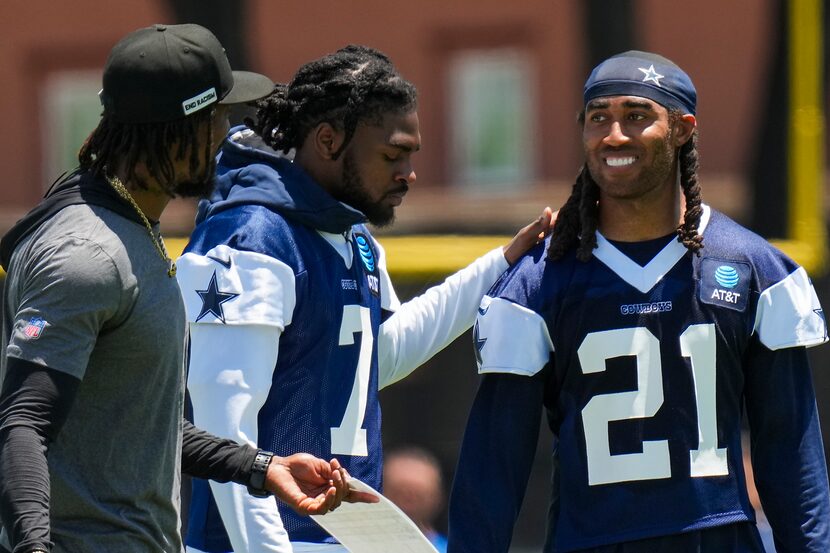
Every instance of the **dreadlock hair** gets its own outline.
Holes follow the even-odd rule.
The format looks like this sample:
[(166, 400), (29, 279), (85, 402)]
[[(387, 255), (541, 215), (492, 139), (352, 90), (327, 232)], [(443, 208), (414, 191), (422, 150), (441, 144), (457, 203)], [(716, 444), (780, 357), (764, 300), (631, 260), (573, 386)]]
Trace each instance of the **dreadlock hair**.
[(256, 121), (246, 120), (246, 124), (256, 132), (273, 149), (287, 153), (290, 149), (299, 147), (313, 128), (322, 122), (327, 122), (337, 129), (345, 132), (344, 142), (334, 155), (335, 159), (342, 153), (352, 138), (359, 122), (368, 119), (379, 124), (383, 115), (391, 111), (409, 111), (417, 106), (417, 92), (413, 85), (401, 77), (389, 58), (381, 52), (365, 46), (351, 45), (302, 66), (288, 85), (279, 84), (271, 95), (259, 101)]
[[(104, 112), (98, 125), (88, 137), (81, 148), (78, 157), (81, 169), (89, 171), (98, 176), (111, 176), (119, 166), (124, 166), (126, 180), (146, 189), (148, 184), (136, 173), (137, 164), (142, 163), (152, 177), (158, 181), (164, 191), (171, 196), (175, 196), (176, 180), (174, 161), (184, 159), (189, 151), (189, 168), (191, 174), (196, 174), (201, 163), (204, 178), (212, 172), (215, 161), (212, 149), (213, 137), (213, 127), (211, 123), (216, 109), (212, 107), (171, 122), (126, 124), (115, 121), (112, 116)], [(205, 124), (209, 130), (207, 140), (200, 147), (199, 138)]]
[[(555, 260), (559, 259), (572, 247), (577, 246), (576, 258), (582, 261), (588, 261), (597, 245), (595, 233), (597, 229), (599, 208), (599, 188), (590, 173), (586, 163), (580, 169), (570, 195), (559, 212), (547, 253), (548, 259)], [(696, 128), (687, 142), (679, 148), (678, 157), (679, 161), (680, 183), (685, 199), (685, 209), (682, 222), (676, 230), (677, 238), (687, 249), (699, 256), (703, 245), (703, 238), (697, 231), (703, 211), (697, 172), (698, 168), (698, 153), (697, 149), (698, 133)], [(672, 126), (683, 115), (680, 110), (672, 108), (669, 112), (669, 121)], [(584, 123), (584, 111), (578, 117), (579, 123)]]

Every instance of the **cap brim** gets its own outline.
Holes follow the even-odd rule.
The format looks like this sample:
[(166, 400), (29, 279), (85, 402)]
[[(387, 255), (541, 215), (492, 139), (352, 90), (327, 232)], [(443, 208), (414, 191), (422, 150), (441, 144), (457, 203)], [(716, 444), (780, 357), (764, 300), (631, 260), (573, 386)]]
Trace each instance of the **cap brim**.
[(251, 102), (269, 95), (273, 91), (275, 84), (267, 77), (257, 73), (245, 71), (233, 71), (234, 84), (230, 92), (218, 103), (223, 104), (237, 104)]

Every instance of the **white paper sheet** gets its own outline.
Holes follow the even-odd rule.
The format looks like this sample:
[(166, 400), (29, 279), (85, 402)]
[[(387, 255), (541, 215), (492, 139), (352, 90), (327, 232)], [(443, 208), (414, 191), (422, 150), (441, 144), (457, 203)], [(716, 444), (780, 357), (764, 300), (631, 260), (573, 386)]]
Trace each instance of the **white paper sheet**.
[(352, 553), (388, 553), (392, 550), (396, 553), (437, 553), (437, 551), (411, 519), (389, 500), (378, 492), (358, 479), (351, 478), (349, 482), (350, 488), (359, 491), (372, 493), (380, 498), (380, 503), (343, 503), (336, 510), (325, 515), (315, 515), (310, 517), (333, 536)]

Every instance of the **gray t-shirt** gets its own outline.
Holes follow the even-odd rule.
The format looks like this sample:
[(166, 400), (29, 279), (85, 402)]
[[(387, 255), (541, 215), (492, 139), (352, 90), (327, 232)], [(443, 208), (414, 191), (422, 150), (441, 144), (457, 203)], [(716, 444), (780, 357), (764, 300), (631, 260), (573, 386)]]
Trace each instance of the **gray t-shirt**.
[(154, 246), (146, 228), (99, 206), (79, 205), (64, 208), (18, 245), (12, 258), (5, 291), (0, 378), (4, 377), (6, 355), (62, 371), (83, 380), (66, 423), (47, 453), (51, 485), (51, 530), (56, 552), (181, 553), (179, 511), (181, 428), (184, 383), (183, 356), (185, 318), (180, 290)]

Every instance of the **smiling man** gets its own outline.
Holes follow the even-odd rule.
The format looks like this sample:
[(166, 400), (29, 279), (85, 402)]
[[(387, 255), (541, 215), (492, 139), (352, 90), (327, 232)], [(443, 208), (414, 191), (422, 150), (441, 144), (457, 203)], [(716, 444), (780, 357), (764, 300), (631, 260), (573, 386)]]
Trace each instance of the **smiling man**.
[[(283, 85), (261, 103), (253, 128), (234, 128), (219, 158), (217, 192), (200, 206), (197, 227), (179, 264), (179, 278), (190, 322), (191, 352), (188, 384), (196, 422), (213, 432), (279, 453), (299, 446), (324, 458), (336, 457), (351, 474), (380, 489), (382, 464), (378, 390), (406, 376), (472, 325), (480, 299), (500, 274), (549, 227), (550, 211), (524, 229), (505, 249), (498, 248), (415, 299), (400, 305), (387, 274), (383, 251), (364, 224), (388, 225), (416, 177), (411, 160), (421, 145), (414, 87), (400, 76), (388, 58), (374, 49), (352, 45), (301, 67), (290, 84)], [(253, 498), (240, 485), (216, 486), (201, 480), (195, 483), (187, 542), (190, 552), (346, 551), (312, 521), (281, 507), (281, 518), (272, 499)]]
[(748, 414), (755, 481), (779, 551), (830, 552), (830, 505), (825, 460), (806, 348), (828, 340), (823, 313), (805, 270), (757, 236), (701, 202), (697, 173), (696, 92), (687, 74), (661, 55), (632, 51), (608, 59), (595, 68), (584, 87), (584, 109), (579, 118), (586, 161), (547, 244), (537, 246), (504, 275), (483, 300), (475, 331), (483, 380), (470, 416), (450, 502), (449, 552), (506, 553), (534, 457), (542, 408), (556, 439), (547, 552), (636, 553), (764, 553), (747, 493), (741, 450), (742, 410)]

